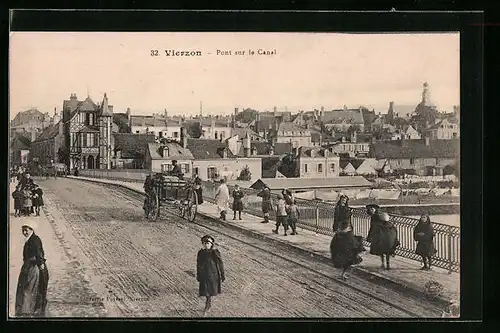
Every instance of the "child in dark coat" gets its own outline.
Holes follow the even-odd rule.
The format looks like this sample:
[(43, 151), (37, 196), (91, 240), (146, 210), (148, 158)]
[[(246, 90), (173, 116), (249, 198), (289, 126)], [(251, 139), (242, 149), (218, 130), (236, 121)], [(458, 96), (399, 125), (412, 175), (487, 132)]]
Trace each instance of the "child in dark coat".
[(431, 257), (435, 254), (436, 250), (435, 251), (433, 240), (435, 233), (429, 216), (423, 213), (417, 225), (414, 230), (413, 236), (415, 241), (417, 241), (417, 245), (415, 253), (421, 256), (423, 260), (424, 266), (420, 269), (427, 270), (431, 269)]
[(19, 186), (17, 186), (15, 190), (12, 194), (14, 201), (14, 217), (19, 217), (21, 214), (22, 209), (23, 211), (23, 194), (21, 191)]
[(199, 283), (199, 297), (206, 297), (206, 302), (204, 312), (204, 316), (211, 307), (211, 298), (221, 293), (221, 286), (225, 279), (224, 267), (219, 250), (213, 248), (214, 244), (214, 238), (205, 234), (201, 239), (203, 247), (197, 254), (197, 280)]
[(36, 216), (40, 216), (40, 207), (44, 205), (43, 198), (43, 190), (38, 186), (40, 185), (34, 185), (32, 192), (32, 203)]
[(244, 208), (243, 201), (244, 194), (242, 190), (240, 189), (239, 185), (235, 185), (235, 188), (232, 194), (233, 200), (232, 208), (234, 213), (233, 221), (234, 220), (236, 220), (236, 214), (238, 211), (239, 219), (240, 220), (242, 220), (241, 214)]

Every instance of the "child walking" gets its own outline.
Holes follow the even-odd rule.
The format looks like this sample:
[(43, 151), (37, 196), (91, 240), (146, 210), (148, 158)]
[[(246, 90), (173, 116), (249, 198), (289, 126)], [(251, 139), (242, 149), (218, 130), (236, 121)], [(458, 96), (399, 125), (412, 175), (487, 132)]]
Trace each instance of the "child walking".
[(282, 194), (278, 194), (278, 200), (276, 206), (276, 229), (272, 231), (274, 232), (272, 233), (278, 234), (278, 232), (280, 225), (283, 225), (284, 229), (284, 236), (287, 236), (288, 225), (286, 207), (286, 203)]
[(214, 245), (215, 241), (213, 237), (205, 234), (201, 239), (203, 247), (197, 254), (197, 280), (199, 283), (199, 297), (206, 297), (206, 301), (203, 316), (210, 310), (211, 306), (212, 297), (221, 293), (221, 286), (225, 279), (225, 275), (224, 268), (220, 253), (218, 249), (214, 249)]
[(296, 204), (296, 200), (294, 199), (291, 204), (292, 205), (287, 206), (288, 222), (289, 226), (291, 227), (292, 231), (291, 235), (296, 235), (298, 234), (296, 230), (296, 225), (300, 216), (298, 208)]

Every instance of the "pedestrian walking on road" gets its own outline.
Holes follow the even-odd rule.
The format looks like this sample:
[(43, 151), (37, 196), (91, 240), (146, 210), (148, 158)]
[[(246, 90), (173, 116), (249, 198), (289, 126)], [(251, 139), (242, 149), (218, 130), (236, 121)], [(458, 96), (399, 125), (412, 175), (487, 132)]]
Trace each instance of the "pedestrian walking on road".
[(431, 258), (436, 252), (433, 241), (435, 233), (429, 216), (423, 213), (417, 225), (414, 230), (413, 236), (415, 241), (417, 241), (417, 244), (415, 253), (421, 256), (423, 261), (424, 266), (420, 269), (425, 270), (431, 270)]
[(332, 239), (330, 246), (331, 258), (335, 268), (342, 268), (341, 279), (346, 280), (346, 273), (350, 266), (358, 264), (362, 262), (362, 258), (358, 255), (365, 250), (362, 244), (362, 237), (354, 235), (351, 219), (351, 212), (347, 202), (349, 198), (345, 195), (342, 195), (338, 201), (335, 208), (334, 219), (334, 236)]
[(269, 214), (273, 209), (271, 194), (270, 190), (267, 186), (256, 195), (262, 198), (262, 211), (264, 216), (264, 220), (260, 223), (269, 223)]
[(49, 275), (44, 254), (42, 242), (38, 235), (35, 234), (36, 226), (35, 222), (26, 222), (22, 227), (22, 233), (25, 238), (25, 242), (23, 250), (23, 263), (19, 277), (16, 294), (15, 309), (15, 316), (44, 316), (47, 303), (47, 288), (49, 279)]
[(377, 255), (381, 257), (381, 268), (390, 269), (390, 256), (394, 256), (396, 249), (400, 243), (397, 237), (397, 230), (390, 220), (390, 217), (387, 213), (379, 211), (380, 207), (375, 204), (366, 205), (367, 209), (367, 212), (371, 217), (370, 229), (368, 233), (367, 240), (371, 244), (370, 249), (370, 254)]
[(206, 235), (201, 238), (201, 241), (204, 247), (197, 253), (197, 280), (199, 283), (199, 297), (206, 297), (206, 301), (204, 311), (204, 315), (210, 310), (211, 306), (212, 297), (216, 296), (222, 292), (221, 287), (222, 284), (225, 280), (225, 274), (224, 267), (220, 252), (219, 250), (214, 248), (215, 241), (213, 237)]
[(218, 209), (220, 213), (220, 217), (224, 222), (226, 219), (226, 215), (229, 204), (230, 195), (229, 193), (229, 189), (226, 183), (226, 179), (222, 178), (220, 182), (221, 183), (217, 189), (215, 194), (215, 198)]
[(286, 203), (282, 194), (278, 194), (278, 200), (276, 206), (276, 229), (272, 231), (274, 232), (272, 233), (278, 234), (280, 225), (283, 225), (284, 229), (284, 236), (287, 236), (288, 224), (288, 218), (286, 210)]
[(238, 211), (239, 219), (240, 220), (242, 220), (241, 214), (244, 208), (243, 200), (244, 196), (244, 192), (240, 189), (239, 185), (235, 185), (235, 187), (232, 194), (233, 200), (232, 208), (234, 213), (233, 221), (234, 220), (236, 220), (236, 214)]
[(34, 212), (36, 216), (40, 216), (40, 207), (44, 206), (43, 197), (43, 190), (41, 189), (39, 185), (35, 184), (33, 187), (32, 194), (32, 205), (34, 209)]

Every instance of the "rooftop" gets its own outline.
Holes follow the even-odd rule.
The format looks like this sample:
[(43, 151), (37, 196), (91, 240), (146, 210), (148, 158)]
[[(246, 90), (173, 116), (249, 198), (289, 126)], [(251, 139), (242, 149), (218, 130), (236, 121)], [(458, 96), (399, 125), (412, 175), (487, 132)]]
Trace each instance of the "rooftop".
[(371, 150), (372, 156), (378, 159), (382, 159), (387, 158), (391, 159), (412, 158), (457, 158), (460, 154), (460, 146), (459, 139), (443, 140), (429, 140), (429, 145), (425, 145), (425, 139), (420, 140), (394, 140), (383, 142), (377, 142), (372, 144)]
[(342, 122), (354, 124), (364, 124), (363, 114), (361, 109), (359, 108), (357, 109), (344, 109), (340, 110), (324, 111), (322, 116), (320, 118), (323, 123), (342, 123)]
[[(190, 160), (195, 158), (194, 157), (190, 150), (182, 147), (179, 143), (174, 142), (170, 142), (165, 144), (155, 143), (148, 143), (148, 149), (152, 160), (161, 160), (165, 159), (170, 160), (177, 159), (181, 160), (182, 159), (186, 159)], [(163, 157), (161, 151), (162, 147), (168, 147), (169, 156)]]
[(206, 160), (219, 159), (224, 159), (224, 150), (227, 154), (227, 158), (235, 158), (236, 156), (227, 148), (225, 143), (218, 140), (208, 139), (199, 139), (189, 138), (187, 141), (188, 147), (195, 159), (202, 159)]
[(121, 133), (115, 133), (114, 136), (115, 147), (115, 151), (122, 151), (121, 155), (125, 158), (127, 157), (134, 158), (140, 156), (145, 156), (146, 154), (148, 143), (154, 142), (155, 138), (154, 134), (143, 134)]
[(55, 137), (59, 134), (59, 121), (56, 125), (52, 124), (44, 129), (40, 135), (33, 141), (35, 142), (39, 142), (51, 139)]

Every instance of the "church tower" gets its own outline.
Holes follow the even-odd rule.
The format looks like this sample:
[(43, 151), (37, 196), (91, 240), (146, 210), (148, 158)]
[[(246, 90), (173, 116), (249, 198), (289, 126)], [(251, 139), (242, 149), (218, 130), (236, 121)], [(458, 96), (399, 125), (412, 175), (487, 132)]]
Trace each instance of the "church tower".
[(108, 98), (105, 92), (101, 107), (99, 117), (99, 163), (100, 169), (111, 169), (111, 147), (112, 125), (112, 120), (113, 114), (111, 109), (108, 104)]

